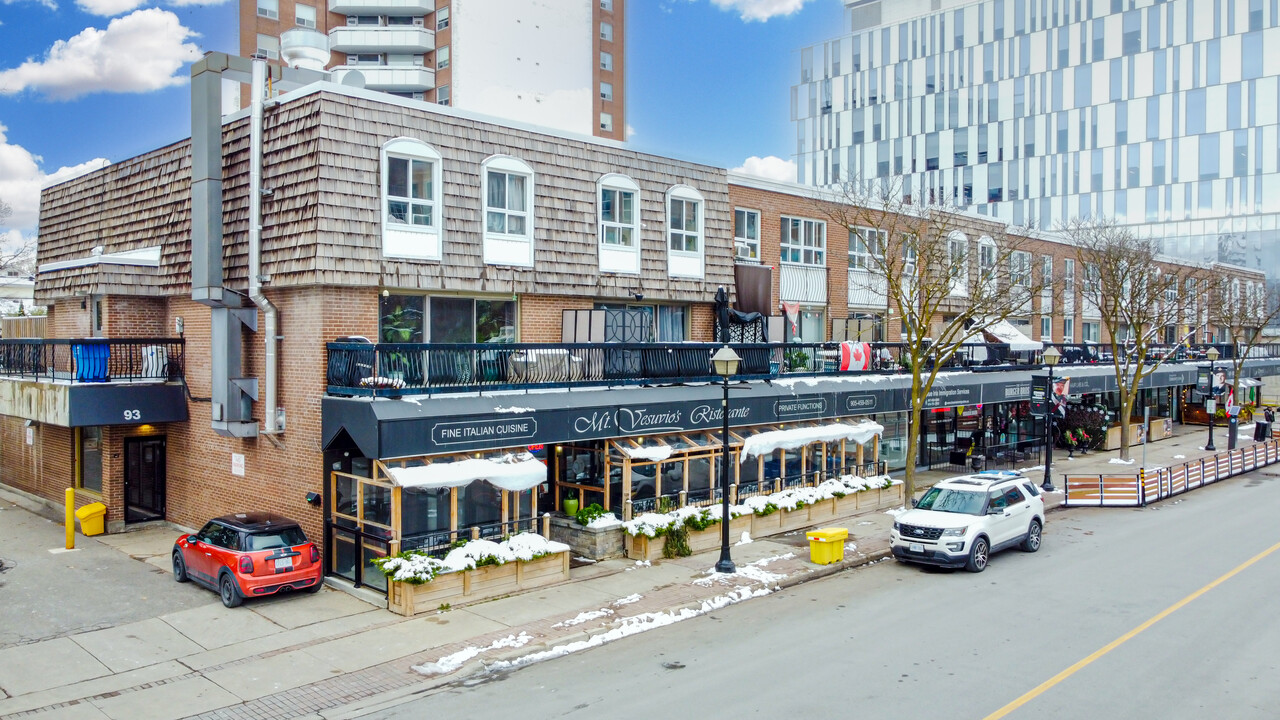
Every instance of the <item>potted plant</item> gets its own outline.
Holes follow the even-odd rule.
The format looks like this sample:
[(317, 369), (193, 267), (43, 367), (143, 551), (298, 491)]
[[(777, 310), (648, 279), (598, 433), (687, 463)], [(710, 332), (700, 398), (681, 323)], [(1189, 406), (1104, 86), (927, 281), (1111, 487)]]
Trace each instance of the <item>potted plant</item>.
[(574, 517), (578, 514), (579, 508), (579, 500), (575, 497), (567, 497), (562, 501), (564, 513), (568, 516)]

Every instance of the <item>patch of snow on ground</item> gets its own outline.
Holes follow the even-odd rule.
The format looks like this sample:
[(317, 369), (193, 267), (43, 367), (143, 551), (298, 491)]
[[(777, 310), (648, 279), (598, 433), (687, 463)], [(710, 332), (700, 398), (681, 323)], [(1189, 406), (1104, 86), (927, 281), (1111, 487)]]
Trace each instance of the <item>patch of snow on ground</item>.
[(625, 637), (690, 619), (745, 600), (766, 595), (772, 591), (765, 588), (752, 589), (743, 587), (727, 594), (703, 601), (698, 609), (686, 608), (671, 612), (647, 613), (619, 619), (616, 626), (607, 631), (583, 640), (556, 646), (547, 650), (532, 653), (510, 661), (498, 661), (487, 666), (487, 671), (500, 671), (521, 667), (544, 660), (560, 657), (601, 645)]
[(425, 675), (447, 674), (456, 670), (471, 659), (487, 651), (505, 648), (518, 648), (523, 646), (534, 638), (523, 631), (518, 636), (512, 635), (500, 639), (485, 647), (469, 647), (441, 658), (435, 662), (411, 667), (415, 671)]
[(1185, 455), (1178, 454), (1173, 456), (1174, 459), (1185, 459)]
[(749, 531), (743, 531), (740, 540), (734, 546), (749, 544), (753, 542), (751, 537)]
[(1045, 466), (1041, 465), (1038, 465), (1022, 468), (1017, 468), (1017, 471), (1020, 472), (1043, 471)]
[(884, 513), (893, 517), (896, 518), (908, 510), (903, 506), (895, 509), (891, 509), (884, 511)]
[(870, 525), (875, 524), (871, 521), (865, 520), (864, 521), (860, 521), (856, 524), (860, 526), (865, 525)]
[(794, 553), (789, 553), (783, 556), (775, 556), (744, 565), (738, 565), (734, 573), (719, 573), (713, 568), (706, 571), (706, 576), (693, 581), (693, 584), (706, 587), (715, 582), (723, 584), (730, 584), (741, 578), (752, 580), (766, 586), (776, 586), (781, 580), (787, 578), (786, 574), (773, 573), (766, 571), (763, 567), (777, 560), (794, 557)]
[(635, 593), (622, 598), (620, 598), (613, 603), (614, 606), (622, 606), (635, 603), (642, 599), (642, 595)]
[(581, 562), (587, 564), (595, 564), (599, 561), (581, 556), (578, 556), (573, 558), (574, 561)]
[(1108, 460), (1109, 464), (1130, 465), (1134, 464), (1134, 459), (1126, 460), (1119, 458), (1112, 458)]
[(614, 611), (606, 608), (602, 608), (598, 610), (588, 611), (581, 612), (573, 618), (556, 624), (551, 627), (555, 628), (570, 627), (603, 617), (614, 615)]
[(851, 552), (855, 552), (857, 549), (857, 545), (853, 543), (846, 543), (845, 547), (846, 551)]
[(782, 555), (773, 556), (756, 561), (752, 565), (758, 566), (762, 567), (777, 561), (791, 559), (795, 557), (794, 553), (789, 552)]

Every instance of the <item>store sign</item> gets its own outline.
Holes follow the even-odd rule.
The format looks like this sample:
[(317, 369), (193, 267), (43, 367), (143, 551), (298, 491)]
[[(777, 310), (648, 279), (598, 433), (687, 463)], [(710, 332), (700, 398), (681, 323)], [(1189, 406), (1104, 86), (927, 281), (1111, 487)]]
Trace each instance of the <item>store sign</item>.
[(980, 386), (941, 387), (935, 384), (924, 399), (923, 408), (928, 409), (953, 407), (957, 406), (978, 404), (980, 400)]
[(1212, 374), (1209, 367), (1207, 367), (1197, 369), (1196, 384), (1196, 392), (1204, 396), (1212, 395)]
[(1034, 415), (1042, 416), (1047, 412), (1048, 384), (1048, 377), (1039, 377), (1037, 376), (1032, 378), (1030, 386), (1030, 396), (1031, 410)]
[(779, 420), (800, 418), (817, 417), (823, 416), (826, 412), (828, 407), (826, 397), (811, 397), (777, 401), (774, 406), (774, 415)]
[(477, 443), (508, 442), (515, 444), (528, 444), (514, 441), (527, 441), (535, 437), (538, 427), (537, 421), (531, 417), (522, 417), (498, 420), (436, 423), (432, 428), (431, 435), (433, 442), (438, 445), (453, 445)]
[(851, 394), (844, 397), (844, 407), (845, 411), (851, 414), (875, 412), (878, 408), (877, 396), (873, 394)]

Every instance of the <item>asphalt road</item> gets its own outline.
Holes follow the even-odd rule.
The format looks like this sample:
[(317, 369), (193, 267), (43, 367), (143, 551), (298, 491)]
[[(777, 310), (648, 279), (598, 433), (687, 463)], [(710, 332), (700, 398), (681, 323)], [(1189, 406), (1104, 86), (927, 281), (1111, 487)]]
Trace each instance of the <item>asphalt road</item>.
[[(1043, 549), (1035, 555), (1012, 551), (996, 556), (985, 574), (934, 571), (886, 562), (803, 585), (589, 651), (518, 670), (455, 683), (373, 717), (564, 718), (747, 717), (976, 718), (1276, 718), (1280, 709), (1280, 477), (1263, 470), (1146, 509), (1072, 510), (1050, 514)], [(1234, 570), (1238, 572), (1191, 599), (1186, 599)]]

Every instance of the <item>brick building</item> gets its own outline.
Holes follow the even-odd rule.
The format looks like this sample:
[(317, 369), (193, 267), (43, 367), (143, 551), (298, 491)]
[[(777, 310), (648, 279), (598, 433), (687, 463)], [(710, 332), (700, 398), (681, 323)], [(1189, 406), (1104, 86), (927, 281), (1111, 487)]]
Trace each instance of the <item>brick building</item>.
[[(48, 307), (50, 340), (4, 344), (6, 374), (0, 378), (0, 459), (6, 485), (55, 502), (67, 486), (79, 488), (78, 502), (104, 501), (110, 532), (147, 519), (194, 526), (223, 513), (264, 508), (295, 518), (323, 545), (329, 573), (374, 584), (368, 560), (398, 549), (445, 547), (461, 534), (506, 534), (573, 495), (628, 515), (673, 497), (687, 503), (713, 499), (720, 389), (710, 376), (708, 343), (716, 338), (718, 287), (740, 296), (743, 277), (768, 283), (757, 340), (805, 342), (818, 354), (827, 340), (893, 341), (899, 336), (882, 295), (850, 293), (850, 237), (815, 216), (809, 189), (730, 174), (723, 169), (626, 150), (617, 142), (493, 122), (461, 110), (328, 83), (313, 83), (281, 95), (264, 110), (260, 134), (251, 112), (216, 118), (187, 140), (49, 188), (42, 197), (36, 300)], [(806, 384), (750, 382), (735, 390), (734, 443), (773, 427), (872, 416), (887, 428), (875, 448), (830, 441), (734, 465), (734, 491), (832, 472), (862, 472), (902, 438), (903, 378), (887, 374), (870, 390), (857, 390), (816, 364)], [(1031, 369), (946, 379), (972, 406), (988, 396), (1025, 402)], [(1059, 304), (1026, 318), (1030, 336), (1070, 341)], [(212, 55), (192, 70), (197, 97), (244, 62)], [(777, 376), (775, 349), (747, 345), (740, 373), (754, 380)], [(1069, 247), (1046, 237), (1027, 237), (1025, 251), (1065, 264)], [(1080, 368), (1079, 387), (1105, 389), (1108, 367)], [(1169, 388), (1194, 384), (1194, 369), (1171, 368), (1158, 379)], [(782, 303), (798, 303), (807, 317), (788, 330)], [(517, 483), (483, 482), (518, 460)], [(973, 216), (965, 227), (976, 243), (991, 221)], [(258, 287), (275, 320), (253, 300)], [(1040, 333), (1039, 316), (1050, 317), (1050, 335)]]

